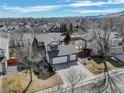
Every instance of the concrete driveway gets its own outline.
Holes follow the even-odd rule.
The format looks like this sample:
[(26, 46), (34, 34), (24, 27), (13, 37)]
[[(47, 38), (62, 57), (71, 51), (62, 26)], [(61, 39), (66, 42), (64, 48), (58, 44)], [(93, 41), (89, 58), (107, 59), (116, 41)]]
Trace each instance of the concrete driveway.
[(3, 76), (2, 74), (0, 77), (1, 79), (5, 77), (6, 76), (12, 75), (18, 73), (17, 69), (17, 65), (10, 65), (12, 66), (8, 66), (7, 69), (7, 74)]
[[(80, 74), (75, 74), (78, 75), (81, 74), (81, 80), (83, 80), (87, 78), (88, 77), (94, 75), (90, 72), (88, 72), (90, 71), (86, 69), (88, 68), (86, 68), (81, 64), (78, 62), (69, 62), (71, 63), (67, 63), (55, 65), (54, 66), (56, 70), (56, 71), (63, 82), (63, 83), (67, 83), (68, 81), (67, 75), (68, 77), (69, 72), (73, 70), (73, 71), (77, 71), (75, 72)], [(78, 77), (79, 76), (77, 76), (77, 77)]]
[(8, 66), (7, 71), (7, 75), (10, 75), (18, 73), (17, 69), (17, 65), (11, 65), (13, 66)]

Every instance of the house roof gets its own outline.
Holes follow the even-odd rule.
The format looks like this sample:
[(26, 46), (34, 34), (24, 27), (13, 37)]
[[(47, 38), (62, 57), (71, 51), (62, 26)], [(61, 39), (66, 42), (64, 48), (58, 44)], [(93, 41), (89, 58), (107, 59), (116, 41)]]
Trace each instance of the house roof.
[(57, 41), (61, 41), (62, 39), (62, 35), (61, 37), (62, 33), (57, 32), (59, 33), (55, 32), (53, 33), (48, 33), (53, 39)]
[(120, 53), (116, 54), (111, 54), (120, 61), (124, 63), (124, 53)]
[(43, 34), (37, 34), (36, 37), (39, 43), (40, 42), (44, 42), (46, 45), (54, 41), (53, 36), (52, 38), (49, 34), (45, 33)]
[(43, 42), (47, 45), (52, 42), (55, 41), (61, 41), (62, 40), (61, 35), (61, 33), (43, 33), (41, 34), (35, 34), (35, 36), (33, 35), (31, 34), (24, 34), (24, 40), (29, 40), (30, 44), (31, 42), (31, 45), (34, 39), (34, 37), (36, 37), (36, 38), (38, 41), (39, 42)]
[(5, 51), (9, 43), (9, 40), (7, 39), (3, 39), (5, 38), (0, 37), (0, 49), (5, 49)]
[(61, 56), (70, 55), (78, 52), (77, 51), (77, 50), (74, 45), (60, 45), (59, 48), (59, 50), (55, 51), (49, 51), (48, 53), (49, 57), (54, 57)]
[(4, 58), (5, 57), (0, 57), (0, 64), (1, 62)]
[(52, 42), (47, 45), (55, 45), (60, 43), (56, 41), (55, 41)]

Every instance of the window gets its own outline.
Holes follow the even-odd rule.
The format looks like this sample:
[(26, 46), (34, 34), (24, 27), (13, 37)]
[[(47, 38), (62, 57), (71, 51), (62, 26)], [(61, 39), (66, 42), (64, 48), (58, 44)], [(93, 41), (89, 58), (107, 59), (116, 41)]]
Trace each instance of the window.
[(58, 50), (58, 45), (51, 45), (50, 48), (51, 52), (52, 51)]

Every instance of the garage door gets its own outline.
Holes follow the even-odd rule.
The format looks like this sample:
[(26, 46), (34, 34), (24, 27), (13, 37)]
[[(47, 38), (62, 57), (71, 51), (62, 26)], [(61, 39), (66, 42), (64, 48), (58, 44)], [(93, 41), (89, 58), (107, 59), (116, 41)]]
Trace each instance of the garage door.
[(63, 63), (67, 62), (67, 56), (63, 56), (65, 57), (61, 57), (53, 58), (53, 64), (56, 64)]
[(74, 54), (70, 56), (70, 59), (71, 61), (76, 60), (76, 54)]

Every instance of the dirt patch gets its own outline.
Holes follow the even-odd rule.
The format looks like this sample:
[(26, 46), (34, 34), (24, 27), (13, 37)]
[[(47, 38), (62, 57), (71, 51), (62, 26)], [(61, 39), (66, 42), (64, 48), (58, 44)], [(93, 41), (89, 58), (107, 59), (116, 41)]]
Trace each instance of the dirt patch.
[[(24, 71), (22, 72), (21, 72), (16, 75), (14, 75), (3, 78), (2, 83), (2, 92), (5, 93), (22, 93), (22, 91), (26, 88), (29, 83), (30, 79), (30, 76), (28, 72)], [(62, 84), (62, 82), (58, 76), (59, 75), (55, 74), (47, 79), (46, 80), (40, 79), (39, 80), (35, 74), (33, 74), (33, 80), (26, 93), (32, 93), (38, 91), (39, 91), (55, 86)]]
[[(104, 72), (104, 64), (102, 63), (98, 64), (93, 60), (88, 60), (88, 61), (84, 63), (85, 62), (81, 62), (81, 64), (85, 66), (89, 71), (96, 75), (96, 74), (100, 74), (100, 73)], [(108, 71), (109, 70), (111, 70), (115, 68), (111, 63), (107, 62)]]

